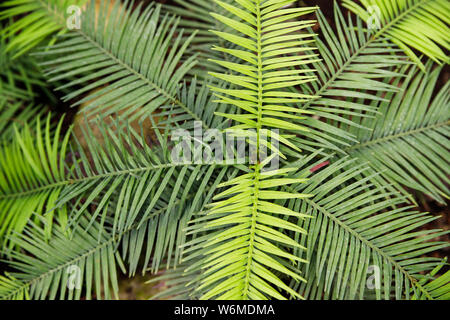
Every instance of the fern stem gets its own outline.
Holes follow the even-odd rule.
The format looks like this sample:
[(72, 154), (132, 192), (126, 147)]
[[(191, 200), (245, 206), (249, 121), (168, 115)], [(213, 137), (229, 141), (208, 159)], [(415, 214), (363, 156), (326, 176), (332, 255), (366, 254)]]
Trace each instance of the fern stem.
[(148, 86), (157, 91), (161, 94), (173, 104), (179, 106), (195, 120), (201, 122), (204, 129), (210, 129), (210, 127), (199, 117), (194, 113), (182, 102), (173, 95), (163, 89), (153, 82), (151, 81), (142, 74), (135, 70), (123, 61), (116, 57), (110, 52), (108, 51), (81, 30), (76, 30), (79, 34), (93, 45), (99, 50), (131, 73), (138, 77), (143, 81), (147, 83)]
[[(55, 183), (49, 184), (45, 186), (32, 189), (23, 192), (11, 193), (13, 194), (0, 195), (0, 200), (21, 197), (41, 192), (47, 190), (56, 188), (71, 184), (79, 183), (94, 180), (101, 179), (114, 176), (125, 175), (130, 175), (147, 171), (158, 170), (181, 166), (186, 166), (186, 164), (169, 163), (171, 164), (164, 164), (144, 167), (113, 172), (84, 177), (76, 179), (69, 179)], [(235, 164), (228, 164), (225, 163), (221, 164), (214, 164), (220, 166), (232, 166)], [(207, 166), (207, 164), (199, 164), (202, 165)]]
[(354, 150), (363, 148), (377, 144), (393, 140), (409, 136), (415, 134), (425, 132), (425, 131), (437, 129), (437, 128), (450, 125), (450, 121), (444, 121), (446, 122), (442, 122), (428, 126), (420, 128), (402, 132), (397, 134), (390, 135), (365, 142), (366, 143), (357, 144), (353, 146), (344, 149), (346, 152)]
[[(124, 62), (117, 58), (110, 52), (106, 50), (88, 35), (81, 30), (83, 29), (75, 29), (71, 32), (77, 33), (88, 41), (92, 44), (111, 59), (144, 81), (153, 89), (157, 91), (169, 100), (173, 104), (177, 105), (180, 107), (194, 119), (201, 122), (204, 129), (210, 129), (210, 127), (203, 122), (201, 118), (194, 113), (182, 102), (173, 95), (166, 91), (137, 71), (135, 70)], [(41, 0), (37, 0), (42, 6), (45, 9), (56, 18), (57, 18), (55, 22), (64, 28), (66, 27), (65, 22), (65, 18), (61, 13), (56, 10), (52, 10), (49, 4), (47, 4)]]
[(244, 285), (244, 299), (247, 300), (248, 296), (251, 269), (253, 257), (254, 243), (255, 231), (257, 222), (258, 210), (259, 185), (260, 173), (259, 157), (260, 143), (260, 135), (262, 118), (263, 94), (263, 83), (262, 58), (261, 23), (260, 4), (260, 0), (258, 0), (255, 5), (257, 26), (257, 60), (258, 64), (257, 68), (258, 80), (258, 103), (257, 107), (258, 113), (257, 117), (256, 140), (256, 164), (254, 167), (254, 182), (253, 186), (254, 190), (253, 195), (253, 207), (251, 221), (250, 236), (250, 240), (246, 270), (246, 273)]
[(367, 246), (378, 253), (408, 278), (412, 284), (422, 291), (428, 298), (432, 299), (430, 293), (421, 285), (417, 279), (416, 279), (398, 263), (394, 258), (387, 254), (381, 249), (373, 244), (347, 225), (314, 201), (310, 199), (304, 199), (307, 203), (313, 207), (319, 212), (320, 212), (328, 218), (333, 221), (345, 230)]
[[(314, 95), (321, 96), (332, 84), (345, 70), (353, 61), (359, 57), (363, 51), (367, 49), (371, 44), (377, 40), (384, 34), (392, 27), (406, 16), (414, 11), (427, 2), (432, 1), (432, 0), (427, 1), (419, 2), (395, 18), (389, 23), (382, 28), (368, 40), (367, 40), (365, 44), (352, 54), (344, 64), (334, 73), (330, 79), (326, 81)], [(312, 99), (306, 103), (302, 108), (306, 109), (311, 106), (311, 104), (319, 98), (315, 98), (317, 99)]]
[[(123, 237), (128, 233), (134, 230), (139, 230), (141, 224), (161, 214), (169, 207), (174, 205), (174, 204), (168, 203), (167, 205), (148, 216), (138, 223), (135, 223), (126, 229), (101, 243), (77, 257), (68, 261), (63, 264), (48, 271), (36, 277), (25, 282), (7, 295), (0, 297), (0, 300), (7, 300), (12, 297), (19, 292), (29, 287), (33, 284), (46, 277), (68, 266), (76, 264), (79, 261), (89, 256), (94, 254), (100, 250), (116, 243)], [(180, 203), (182, 199), (179, 199), (175, 202), (175, 206)], [(192, 198), (192, 195), (189, 195), (188, 198)]]

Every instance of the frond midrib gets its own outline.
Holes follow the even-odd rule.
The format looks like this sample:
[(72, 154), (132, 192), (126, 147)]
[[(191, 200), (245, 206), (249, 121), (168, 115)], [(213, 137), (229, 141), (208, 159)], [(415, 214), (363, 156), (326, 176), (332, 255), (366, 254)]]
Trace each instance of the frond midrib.
[[(99, 44), (80, 29), (75, 29), (71, 31), (77, 33), (88, 41), (110, 58), (135, 75), (148, 84), (151, 87), (156, 90), (163, 95), (174, 104), (178, 105), (180, 107), (187, 113), (197, 121), (201, 121), (205, 129), (211, 129), (204, 122), (183, 103), (173, 95), (161, 88), (156, 84), (137, 71), (121, 60), (116, 57), (113, 53), (108, 51)], [(58, 22), (57, 23), (64, 27), (64, 17), (58, 12), (56, 10), (52, 10), (49, 5), (41, 0), (37, 0), (42, 6), (45, 9), (51, 14), (58, 18)]]
[(375, 145), (394, 140), (413, 135), (427, 131), (431, 131), (440, 127), (450, 125), (450, 121), (448, 119), (447, 121), (441, 122), (431, 125), (411, 130), (404, 131), (400, 133), (388, 135), (380, 138), (376, 138), (372, 140), (367, 141), (363, 143), (353, 145), (353, 146), (343, 149), (344, 152), (349, 152)]
[(92, 180), (101, 179), (114, 176), (131, 174), (141, 172), (162, 169), (179, 166), (181, 166), (184, 164), (164, 164), (160, 165), (144, 167), (118, 171), (84, 177), (76, 179), (68, 179), (58, 182), (46, 185), (41, 187), (30, 189), (26, 191), (3, 195), (0, 195), (0, 200), (21, 197), (26, 196), (37, 193), (47, 190), (56, 188), (71, 184), (79, 183), (88, 181)]
[[(13, 194), (0, 195), (0, 201), (4, 199), (8, 199), (26, 196), (33, 194), (60, 187), (72, 184), (85, 182), (88, 181), (122, 175), (128, 175), (141, 172), (164, 169), (176, 167), (191, 166), (191, 164), (175, 163), (171, 163), (169, 164), (164, 164), (144, 167), (136, 168), (132, 169), (122, 170), (89, 176), (84, 177), (76, 179), (68, 179), (55, 183), (50, 184), (40, 187), (32, 189), (23, 192), (11, 193)], [(220, 163), (222, 164), (195, 164), (201, 166), (207, 166), (212, 165), (220, 167), (221, 166), (235, 166), (232, 164)]]
[[(67, 266), (71, 265), (77, 262), (82, 259), (94, 254), (105, 247), (113, 244), (120, 240), (124, 235), (134, 230), (137, 230), (141, 224), (164, 212), (171, 204), (167, 204), (166, 206), (156, 211), (152, 214), (145, 218), (141, 221), (130, 226), (130, 227), (115, 235), (111, 234), (111, 238), (101, 243), (79, 256), (70, 260), (59, 266), (47, 271), (39, 276), (29, 280), (25, 281), (21, 286), (17, 287), (11, 292), (4, 296), (0, 296), (0, 300), (8, 300), (8, 298), (14, 297), (17, 293), (25, 289), (26, 289), (34, 283), (62, 269)], [(177, 200), (176, 203), (180, 203), (180, 200)]]
[(314, 207), (317, 211), (321, 213), (333, 221), (339, 226), (356, 238), (361, 242), (365, 244), (379, 254), (390, 263), (410, 280), (411, 284), (415, 286), (423, 292), (427, 297), (431, 298), (430, 293), (420, 284), (418, 280), (411, 275), (392, 257), (384, 252), (383, 250), (362, 236), (357, 232), (325, 209), (311, 199), (304, 199), (307, 203)]
[[(249, 242), (249, 248), (247, 256), (246, 275), (245, 273), (243, 296), (246, 301), (248, 298), (250, 284), (251, 268), (253, 260), (255, 233), (257, 222), (258, 211), (259, 181), (260, 169), (259, 165), (255, 165), (254, 179), (253, 208), (251, 215), (251, 222)], [(263, 78), (262, 57), (261, 24), (260, 3), (258, 2), (255, 6), (256, 11), (257, 31), (256, 29), (257, 37), (257, 60), (258, 64), (257, 68), (258, 80), (258, 113), (256, 123), (257, 123), (256, 136), (256, 149), (259, 155), (260, 145), (260, 132), (262, 125), (262, 116), (263, 94)]]
[(80, 29), (81, 30), (75, 30), (77, 33), (88, 41), (103, 53), (111, 59), (116, 62), (124, 68), (145, 82), (149, 86), (155, 90), (156, 90), (166, 98), (172, 102), (172, 104), (178, 105), (180, 107), (194, 119), (201, 122), (204, 129), (210, 129), (210, 127), (200, 118), (194, 113), (182, 102), (173, 95), (163, 89), (139, 72), (135, 70), (126, 63), (118, 58), (111, 52), (102, 47), (99, 43), (94, 40)]
[[(422, 3), (418, 3), (407, 10), (395, 18), (389, 23), (382, 28), (374, 35), (362, 46), (350, 56), (348, 60), (334, 73), (330, 79), (325, 82), (315, 94), (315, 95), (319, 96), (329, 88), (332, 84), (345, 70), (348, 66), (352, 64), (355, 59), (370, 45), (377, 40), (399, 21), (403, 19), (406, 15), (410, 14), (414, 11), (420, 6), (432, 0), (429, 0)], [(321, 98), (316, 98), (318, 99), (313, 99), (304, 104), (303, 108), (306, 109), (310, 107), (312, 103), (316, 101)]]

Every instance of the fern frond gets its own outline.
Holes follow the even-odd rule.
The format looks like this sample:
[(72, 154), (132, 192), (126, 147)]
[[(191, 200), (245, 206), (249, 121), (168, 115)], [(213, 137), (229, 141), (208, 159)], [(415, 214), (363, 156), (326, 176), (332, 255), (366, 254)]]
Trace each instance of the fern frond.
[[(97, 9), (92, 0), (83, 15), (87, 17), (80, 30), (74, 30), (64, 35), (58, 43), (39, 55), (47, 59), (42, 65), (48, 68), (49, 82), (63, 80), (67, 83), (57, 89), (71, 88), (72, 92), (64, 97), (65, 102), (96, 90), (78, 101), (73, 106), (85, 104), (83, 111), (88, 115), (101, 114), (106, 117), (118, 113), (132, 121), (145, 114), (149, 114), (164, 105), (172, 105), (184, 109), (187, 114), (191, 111), (176, 98), (178, 85), (188, 71), (195, 63), (195, 56), (190, 57), (180, 65), (180, 61), (190, 41), (181, 42), (182, 32), (172, 41), (177, 29), (178, 22), (175, 17), (166, 15), (160, 21), (160, 6), (151, 6), (141, 11), (142, 3), (134, 11), (130, 10), (132, 4), (127, 0), (121, 7), (120, 2), (113, 4), (109, 1), (105, 1), (103, 6)], [(96, 23), (94, 17), (105, 10), (112, 10), (109, 19), (101, 19)], [(88, 85), (77, 87), (89, 81)]]
[(440, 265), (433, 269), (427, 276), (420, 280), (422, 286), (426, 289), (429, 294), (427, 295), (420, 292), (415, 295), (412, 300), (449, 300), (450, 298), (450, 271), (447, 271), (443, 274), (437, 277), (435, 277), (437, 273), (441, 271), (446, 264), (447, 258), (445, 258)]
[[(193, 225), (189, 232), (200, 235), (207, 231), (200, 242), (196, 239), (191, 241), (187, 260), (200, 259), (193, 269), (202, 269), (202, 276), (199, 280), (200, 285), (197, 289), (203, 299), (213, 298), (224, 299), (265, 299), (270, 298), (285, 299), (276, 288), (286, 291), (290, 296), (301, 298), (298, 294), (285, 285), (276, 273), (280, 273), (300, 281), (305, 281), (285, 260), (304, 262), (289, 254), (287, 248), (298, 247), (303, 248), (280, 231), (289, 230), (302, 233), (306, 231), (281, 218), (291, 215), (300, 220), (307, 216), (274, 204), (273, 200), (308, 197), (310, 195), (278, 191), (281, 186), (304, 181), (303, 179), (283, 179), (282, 175), (292, 169), (263, 171), (270, 158), (258, 159), (258, 163), (250, 166), (250, 172), (219, 185), (225, 190), (214, 197), (215, 202), (211, 204), (212, 208), (200, 222)], [(258, 154), (261, 148), (261, 137), (267, 129), (276, 129), (285, 132), (303, 132), (305, 128), (289, 121), (294, 116), (289, 112), (302, 113), (301, 109), (287, 106), (307, 101), (314, 96), (290, 92), (286, 89), (298, 84), (313, 81), (314, 77), (303, 77), (301, 69), (288, 69), (310, 63), (318, 59), (316, 54), (284, 57), (285, 49), (297, 48), (309, 42), (313, 35), (308, 33), (293, 33), (305, 30), (312, 23), (300, 21), (288, 22), (292, 19), (314, 12), (316, 8), (282, 8), (291, 3), (286, 1), (236, 1), (232, 4), (216, 1), (221, 6), (236, 17), (231, 18), (213, 12), (215, 19), (236, 30), (239, 34), (213, 31), (217, 36), (239, 47), (235, 49), (220, 47), (214, 48), (240, 59), (243, 63), (233, 63), (223, 60), (214, 60), (217, 64), (228, 69), (230, 73), (210, 73), (214, 76), (237, 87), (233, 89), (214, 86), (210, 87), (222, 103), (227, 103), (243, 110), (243, 115), (216, 113), (239, 124), (226, 130), (255, 130), (256, 139), (255, 143)], [(276, 138), (288, 147), (298, 150), (283, 133)], [(280, 155), (277, 149), (273, 155)]]
[[(447, 184), (448, 180), (450, 152), (446, 142), (450, 136), (450, 129), (449, 112), (450, 104), (449, 83), (445, 84), (437, 94), (433, 93), (441, 68), (433, 68), (433, 64), (427, 64), (426, 73), (418, 72), (416, 68), (404, 71), (408, 76), (401, 84), (402, 91), (397, 93), (388, 93), (386, 97), (390, 102), (379, 102), (378, 109), (382, 114), (373, 119), (363, 119), (357, 120), (362, 126), (370, 128), (371, 131), (354, 129), (349, 131), (355, 134), (360, 142), (344, 150), (360, 162), (368, 162), (375, 171), (381, 173), (381, 177), (394, 185), (405, 194), (407, 194), (403, 186), (420, 191), (431, 196), (442, 203), (450, 194)], [(395, 80), (394, 85), (400, 85), (399, 80)], [(383, 183), (382, 178), (379, 183)]]
[[(408, 56), (425, 72), (425, 67), (418, 56), (412, 51), (415, 49), (426, 55), (431, 59), (438, 63), (450, 63), (450, 59), (444, 51), (450, 49), (450, 44), (447, 36), (450, 32), (449, 24), (450, 22), (450, 3), (445, 0), (416, 0), (402, 1), (380, 0), (368, 0), (360, 1), (361, 5), (353, 0), (343, 0), (344, 6), (351, 10), (368, 23), (375, 25), (373, 33), (374, 38), (386, 37), (403, 49)], [(380, 29), (376, 28), (377, 20), (380, 22)]]
[[(53, 209), (62, 189), (62, 183), (66, 178), (64, 160), (70, 132), (61, 135), (62, 119), (58, 124), (53, 134), (51, 131), (50, 114), (46, 119), (45, 126), (40, 125), (41, 121), (38, 117), (34, 129), (26, 124), (20, 130), (14, 124), (14, 140), (3, 142), (0, 148), (0, 236), (2, 241), (13, 232), (20, 233), (35, 212), (40, 213)], [(51, 233), (51, 222), (56, 212), (52, 211), (45, 216), (48, 222), (46, 233), (48, 237)], [(66, 215), (65, 208), (61, 207), (56, 214), (62, 216)], [(2, 253), (6, 252), (2, 248)]]
[(32, 222), (27, 226), (23, 235), (14, 237), (11, 241), (24, 250), (11, 253), (14, 261), (9, 264), (18, 271), (10, 274), (16, 279), (7, 286), (0, 282), (0, 300), (11, 300), (20, 298), (22, 292), (26, 292), (30, 299), (51, 299), (80, 299), (82, 294), (86, 294), (86, 299), (91, 299), (93, 291), (97, 299), (110, 299), (118, 296), (117, 272), (117, 264), (122, 265), (120, 257), (115, 251), (114, 242), (116, 238), (111, 237), (104, 227), (97, 223), (87, 232), (82, 228), (88, 224), (88, 218), (82, 217), (79, 227), (71, 230), (71, 238), (57, 228), (53, 228), (51, 240), (47, 240), (43, 235), (45, 230)]
[(312, 63), (312, 68), (316, 70), (318, 81), (300, 84), (301, 92), (313, 94), (321, 97), (306, 102), (302, 108), (314, 112), (315, 116), (299, 121), (310, 130), (301, 137), (293, 138), (297, 143), (302, 145), (305, 150), (312, 150), (322, 149), (343, 153), (343, 149), (357, 142), (357, 138), (349, 128), (360, 128), (362, 132), (365, 128), (359, 123), (353, 120), (354, 117), (364, 117), (373, 118), (379, 112), (373, 102), (386, 101), (382, 94), (398, 91), (398, 88), (385, 82), (393, 78), (404, 77), (397, 68), (408, 63), (399, 48), (380, 37), (376, 38), (362, 29), (362, 22), (358, 17), (354, 23), (350, 18), (346, 21), (336, 1), (334, 11), (334, 23), (336, 27), (336, 31), (330, 26), (322, 12), (318, 10), (318, 20), (323, 40), (317, 38), (316, 45), (323, 60)]
[(2, 9), (0, 13), (0, 20), (10, 19), (11, 18), (20, 17), (14, 22), (2, 30), (0, 34), (3, 38), (9, 38), (10, 40), (6, 48), (6, 51), (14, 50), (14, 58), (24, 54), (42, 43), (50, 36), (56, 33), (61, 34), (67, 31), (67, 25), (66, 18), (68, 15), (66, 10), (73, 5), (81, 6), (87, 0), (9, 0), (3, 2), (0, 6)]
[[(425, 213), (412, 210), (411, 206), (404, 206), (405, 197), (389, 192), (385, 188), (376, 186), (371, 183), (370, 169), (367, 165), (358, 163), (355, 159), (345, 158), (334, 162), (318, 172), (310, 173), (311, 169), (318, 163), (311, 164), (299, 175), (310, 178), (307, 185), (300, 184), (289, 191), (315, 194), (310, 198), (289, 203), (289, 208), (311, 215), (314, 218), (300, 221), (299, 226), (308, 231), (308, 236), (299, 235), (297, 239), (300, 245), (308, 247), (307, 255), (302, 251), (297, 251), (299, 258), (311, 261), (311, 265), (299, 265), (306, 279), (312, 279), (307, 284), (291, 282), (291, 286), (310, 299), (364, 299), (372, 292), (375, 299), (410, 299), (412, 294), (431, 296), (431, 292), (420, 282), (422, 272), (427, 272), (439, 263), (439, 259), (424, 256), (424, 254), (447, 247), (449, 243), (431, 240), (449, 232), (440, 230), (426, 230), (419, 228), (437, 218)], [(374, 288), (367, 288), (368, 279), (377, 269), (378, 283), (373, 282)]]

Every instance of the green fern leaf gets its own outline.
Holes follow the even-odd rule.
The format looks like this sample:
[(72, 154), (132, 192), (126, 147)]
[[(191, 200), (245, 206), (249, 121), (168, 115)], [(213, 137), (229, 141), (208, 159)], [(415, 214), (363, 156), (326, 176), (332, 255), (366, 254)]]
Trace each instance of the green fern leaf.
[[(438, 218), (422, 212), (413, 211), (411, 206), (405, 206), (405, 197), (369, 183), (374, 175), (366, 164), (358, 163), (355, 159), (345, 158), (334, 162), (318, 172), (311, 173), (311, 168), (317, 167), (317, 163), (310, 163), (304, 171), (295, 174), (310, 178), (307, 185), (300, 184), (289, 191), (315, 194), (314, 197), (299, 201), (290, 201), (288, 207), (311, 215), (313, 219), (299, 220), (299, 226), (308, 231), (308, 236), (298, 234), (298, 243), (309, 248), (307, 254), (297, 249), (298, 257), (310, 261), (310, 265), (300, 265), (301, 270), (309, 283), (291, 283), (292, 287), (310, 299), (411, 299), (411, 293), (431, 297), (431, 291), (419, 281), (422, 273), (430, 270), (439, 264), (439, 259), (422, 256), (426, 253), (447, 247), (448, 243), (441, 241), (430, 241), (449, 232), (448, 231), (419, 229), (424, 225)], [(373, 287), (367, 286), (368, 279), (375, 270), (378, 278), (372, 283)]]
[(450, 5), (448, 1), (444, 0), (420, 0), (404, 1), (376, 0), (360, 1), (362, 6), (358, 4), (353, 0), (343, 0), (344, 6), (357, 14), (365, 21), (369, 23), (376, 24), (374, 19), (378, 20), (380, 29), (375, 28), (373, 38), (387, 37), (405, 51), (406, 54), (425, 72), (425, 67), (418, 56), (414, 53), (413, 49), (418, 50), (439, 64), (443, 63), (450, 63), (450, 59), (442, 49), (449, 50), (450, 46), (448, 39), (445, 35), (449, 34), (450, 13)]
[(418, 72), (415, 68), (403, 71), (409, 75), (400, 85), (398, 80), (393, 84), (400, 86), (402, 91), (397, 93), (388, 93), (386, 97), (390, 102), (379, 102), (380, 115), (373, 119), (360, 119), (361, 126), (369, 127), (372, 131), (360, 130), (350, 131), (358, 137), (360, 144), (354, 144), (345, 150), (348, 154), (362, 162), (368, 162), (375, 171), (381, 173), (378, 183), (385, 184), (384, 179), (395, 186), (406, 195), (408, 193), (403, 186), (420, 191), (431, 196), (440, 202), (444, 202), (444, 198), (448, 198), (450, 193), (445, 181), (448, 181), (450, 152), (444, 142), (449, 136), (449, 111), (450, 104), (448, 83), (433, 97), (433, 93), (441, 68), (433, 69), (432, 64), (427, 64), (425, 73)]
[[(71, 88), (72, 92), (63, 98), (68, 101), (89, 93), (72, 106), (84, 105), (83, 111), (89, 116), (99, 114), (106, 117), (118, 113), (132, 121), (146, 114), (150, 114), (163, 105), (172, 105), (182, 109), (196, 120), (201, 121), (185, 105), (178, 100), (176, 95), (179, 84), (187, 72), (196, 63), (193, 55), (180, 65), (180, 61), (190, 41), (182, 42), (182, 31), (173, 43), (172, 39), (177, 29), (177, 18), (167, 15), (160, 20), (160, 6), (150, 6), (141, 12), (141, 5), (132, 12), (130, 2), (126, 1), (123, 6), (106, 1), (99, 10), (111, 10), (110, 18), (99, 20), (97, 25), (94, 19), (86, 19), (80, 30), (74, 30), (64, 35), (62, 40), (39, 55), (47, 59), (42, 65), (48, 68), (49, 82), (64, 80), (65, 84), (56, 89)], [(95, 17), (98, 13), (94, 2), (91, 2), (84, 14), (88, 17)], [(88, 81), (92, 82), (78, 90), (77, 86)], [(135, 36), (124, 37), (123, 34)]]
[[(49, 212), (45, 215), (47, 222), (46, 236), (50, 236), (53, 217), (55, 216), (55, 208), (58, 197), (62, 190), (62, 183), (66, 178), (64, 159), (70, 131), (64, 135), (61, 134), (62, 120), (60, 120), (53, 134), (51, 131), (50, 116), (48, 116), (43, 127), (40, 123), (41, 119), (37, 118), (35, 128), (31, 129), (26, 123), (20, 131), (14, 124), (14, 140), (4, 142), (0, 149), (0, 220), (1, 224), (0, 233), (3, 248), (5, 249), (5, 236), (9, 236), (14, 232), (21, 233), (34, 212)], [(56, 213), (62, 219), (66, 215), (65, 207), (61, 207)]]
[(67, 9), (73, 5), (81, 7), (87, 0), (9, 0), (3, 2), (0, 7), (4, 8), (0, 13), (0, 20), (8, 19), (19, 16), (20, 18), (16, 21), (2, 30), (0, 34), (3, 38), (11, 38), (6, 49), (8, 51), (14, 50), (14, 59), (29, 51), (44, 42), (48, 37), (57, 33), (61, 34), (67, 31), (67, 24), (66, 17), (68, 17)]
[(332, 151), (343, 153), (345, 148), (357, 142), (359, 138), (352, 132), (358, 129), (362, 132), (369, 129), (352, 119), (361, 117), (372, 118), (376, 116), (379, 111), (374, 105), (377, 101), (385, 101), (382, 94), (398, 91), (397, 87), (389, 84), (384, 81), (404, 76), (397, 68), (408, 63), (398, 47), (382, 38), (375, 38), (369, 33), (363, 31), (361, 20), (357, 18), (355, 23), (350, 19), (346, 21), (336, 1), (334, 8), (336, 31), (334, 31), (321, 11), (318, 11), (318, 20), (321, 32), (324, 40), (318, 39), (316, 43), (320, 54), (323, 60), (312, 64), (312, 68), (317, 71), (318, 81), (300, 84), (302, 92), (321, 96), (304, 103), (303, 108), (314, 113), (316, 117), (309, 117), (303, 120), (296, 120), (308, 127), (309, 131), (302, 137), (293, 138), (296, 142), (302, 145), (305, 150), (314, 151), (322, 148), (327, 152)]
[[(200, 299), (216, 298), (221, 299), (264, 299), (269, 298), (285, 299), (276, 288), (286, 291), (292, 296), (302, 298), (285, 284), (275, 273), (279, 272), (299, 281), (305, 281), (284, 261), (278, 261), (279, 257), (297, 260), (273, 244), (278, 243), (288, 248), (299, 247), (297, 243), (278, 230), (289, 230), (302, 233), (306, 231), (283, 219), (285, 211), (271, 202), (280, 199), (304, 198), (310, 195), (284, 192), (273, 189), (281, 186), (304, 181), (283, 179), (277, 171), (263, 172), (269, 158), (250, 167), (252, 171), (218, 186), (227, 189), (214, 197), (215, 201), (203, 222), (193, 226), (192, 233), (200, 233), (209, 230), (204, 243), (196, 244), (195, 240), (191, 243), (195, 249), (189, 248), (193, 253), (186, 258), (190, 260), (203, 257), (195, 267), (204, 269), (197, 291), (202, 292)], [(298, 23), (292, 28), (285, 28), (287, 21), (314, 12), (315, 8), (282, 8), (289, 4), (285, 1), (271, 1), (239, 1), (235, 4), (216, 2), (235, 16), (232, 20), (220, 14), (214, 14), (215, 18), (234, 29), (237, 33), (212, 31), (219, 37), (239, 47), (237, 49), (217, 48), (250, 64), (238, 64), (223, 60), (213, 61), (233, 72), (228, 74), (212, 73), (220, 79), (235, 85), (238, 89), (211, 87), (221, 103), (230, 103), (246, 112), (242, 114), (219, 114), (239, 124), (226, 130), (256, 130), (256, 149), (261, 150), (260, 137), (264, 130), (272, 128), (293, 132), (307, 130), (302, 126), (288, 121), (292, 116), (284, 109), (290, 104), (305, 102), (314, 96), (290, 92), (285, 89), (302, 82), (314, 81), (314, 77), (300, 77), (301, 70), (288, 68), (307, 64), (317, 60), (315, 54), (301, 56), (283, 57), (283, 50), (303, 45), (312, 34), (293, 34), (306, 28), (308, 24)], [(288, 139), (281, 134), (281, 142), (289, 146)], [(297, 218), (304, 219), (306, 215), (290, 212)], [(298, 108), (297, 113), (303, 112)]]

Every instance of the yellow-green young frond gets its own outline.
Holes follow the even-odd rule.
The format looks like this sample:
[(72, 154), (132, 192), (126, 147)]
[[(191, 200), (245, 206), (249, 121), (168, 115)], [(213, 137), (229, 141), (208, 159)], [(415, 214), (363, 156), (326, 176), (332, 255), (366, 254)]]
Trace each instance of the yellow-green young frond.
[(286, 158), (274, 144), (266, 142), (263, 137), (272, 129), (271, 137), (297, 153), (301, 149), (289, 141), (292, 133), (297, 134), (307, 130), (303, 125), (292, 123), (292, 119), (305, 119), (298, 115), (304, 111), (298, 105), (315, 97), (291, 90), (298, 85), (315, 81), (315, 76), (305, 76), (305, 65), (318, 61), (317, 54), (303, 54), (305, 45), (312, 42), (314, 35), (304, 31), (315, 23), (311, 19), (300, 20), (302, 16), (313, 13), (315, 8), (292, 8), (294, 1), (276, 0), (259, 1), (237, 0), (228, 2), (216, 1), (218, 5), (228, 11), (230, 15), (211, 13), (219, 22), (234, 30), (230, 32), (212, 31), (216, 36), (235, 47), (213, 47), (233, 59), (211, 60), (228, 71), (221, 73), (211, 71), (211, 75), (230, 85), (225, 87), (210, 87), (221, 103), (232, 105), (242, 109), (240, 114), (216, 113), (238, 124), (227, 129), (227, 133), (243, 136), (247, 135), (258, 156), (267, 148), (272, 152), (272, 156), (257, 159), (256, 163), (250, 166), (250, 172), (220, 185), (224, 190), (215, 196), (209, 212), (195, 221), (188, 232), (199, 236), (203, 241), (199, 242), (197, 237), (188, 244), (186, 261), (196, 261), (186, 272), (199, 271), (201, 275), (193, 295), (205, 299), (268, 299), (303, 298), (282, 280), (287, 277), (296, 281), (307, 281), (296, 271), (295, 264), (307, 262), (291, 254), (293, 248), (305, 250), (287, 234), (305, 234), (305, 230), (295, 225), (299, 219), (310, 218), (306, 215), (284, 207), (283, 203), (290, 199), (304, 199), (311, 195), (282, 191), (287, 185), (307, 182), (302, 178), (287, 178), (283, 176), (291, 169), (265, 169), (266, 165), (277, 156)]
[(8, 296), (8, 300), (30, 300), (28, 289), (23, 283), (12, 276), (6, 273), (5, 276), (0, 276), (0, 297), (2, 297), (2, 301), (4, 296)]
[(62, 189), (60, 182), (64, 180), (66, 175), (64, 161), (70, 131), (63, 135), (61, 134), (62, 118), (53, 133), (49, 115), (45, 121), (45, 125), (41, 125), (41, 121), (38, 117), (33, 129), (28, 124), (19, 129), (14, 125), (14, 137), (12, 141), (4, 141), (0, 148), (0, 238), (2, 242), (2, 253), (6, 249), (5, 242), (5, 236), (9, 236), (12, 232), (20, 233), (34, 213), (46, 213), (45, 217), (48, 222), (46, 232), (47, 236), (51, 234), (52, 221), (55, 214), (60, 216), (61, 222), (65, 221), (66, 212), (64, 207), (54, 210), (55, 204)]
[(232, 18), (219, 14), (211, 13), (218, 21), (234, 29), (233, 33), (218, 31), (211, 31), (218, 37), (237, 46), (235, 50), (222, 47), (215, 47), (214, 49), (225, 53), (231, 57), (239, 59), (240, 63), (234, 63), (224, 60), (212, 60), (216, 63), (228, 69), (229, 73), (210, 73), (214, 76), (233, 85), (234, 89), (212, 88), (216, 93), (239, 99), (238, 102), (230, 102), (248, 112), (247, 106), (259, 111), (253, 112), (256, 116), (257, 121), (249, 122), (247, 118), (235, 118), (231, 120), (247, 124), (254, 128), (264, 127), (297, 131), (302, 131), (303, 127), (299, 125), (293, 125), (287, 120), (293, 116), (284, 109), (287, 105), (303, 103), (314, 97), (291, 89), (296, 86), (317, 80), (314, 76), (304, 76), (305, 69), (300, 67), (320, 60), (317, 54), (302, 54), (305, 50), (305, 46), (313, 40), (314, 35), (304, 31), (315, 24), (314, 20), (299, 21), (300, 17), (314, 12), (316, 8), (295, 8), (290, 6), (295, 1), (236, 1), (232, 4), (216, 0), (217, 4), (226, 9), (232, 14)]
[(80, 21), (81, 6), (88, 0), (9, 0), (0, 4), (0, 20), (2, 20), (19, 17), (15, 22), (5, 28), (0, 32), (0, 36), (12, 39), (8, 44), (7, 51), (15, 50), (14, 57), (17, 57), (37, 46), (50, 36), (57, 33), (61, 34), (67, 31), (72, 27), (77, 28)]
[(374, 34), (374, 38), (382, 38), (387, 37), (405, 51), (406, 54), (425, 71), (425, 68), (420, 59), (413, 51), (415, 49), (426, 55), (438, 63), (450, 63), (450, 59), (444, 51), (450, 49), (450, 43), (448, 38), (450, 18), (448, 14), (450, 11), (450, 2), (446, 0), (430, 0), (426, 1), (422, 0), (397, 1), (387, 0), (360, 0), (361, 6), (354, 0), (343, 0), (344, 6), (351, 10), (363, 19), (367, 23), (368, 27)]
[(301, 178), (282, 178), (285, 173), (296, 169), (269, 171), (262, 174), (257, 166), (252, 173), (242, 175), (219, 186), (228, 187), (214, 198), (212, 209), (195, 224), (188, 232), (200, 235), (207, 231), (201, 243), (196, 239), (187, 244), (192, 253), (187, 256), (186, 261), (199, 260), (199, 262), (192, 265), (187, 271), (199, 269), (202, 275), (197, 283), (198, 287), (192, 294), (197, 295), (202, 299), (253, 299), (258, 300), (271, 298), (286, 299), (280, 290), (295, 298), (302, 298), (298, 293), (289, 288), (281, 279), (281, 275), (297, 281), (306, 281), (296, 270), (295, 266), (306, 261), (291, 254), (293, 249), (302, 250), (306, 249), (285, 233), (289, 232), (305, 234), (306, 231), (298, 226), (296, 221), (310, 217), (283, 206), (280, 201), (291, 199), (302, 199), (310, 197), (306, 194), (279, 191), (280, 187), (306, 182)]

